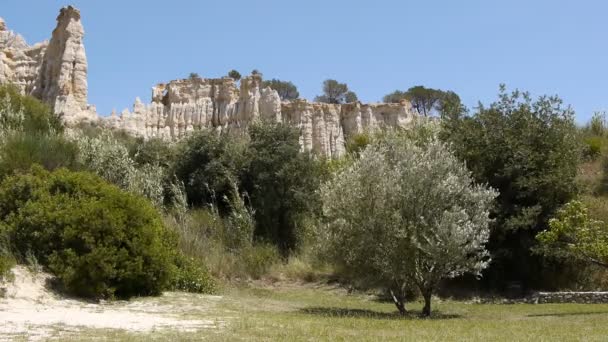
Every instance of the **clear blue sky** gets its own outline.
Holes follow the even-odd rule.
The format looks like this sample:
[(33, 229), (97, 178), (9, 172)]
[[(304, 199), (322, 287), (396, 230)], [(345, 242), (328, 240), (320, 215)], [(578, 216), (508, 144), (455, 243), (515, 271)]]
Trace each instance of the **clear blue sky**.
[(519, 0), (499, 1), (479, 0), (409, 1), (397, 0), (351, 1), (312, 0), (302, 1), (238, 0), (190, 1), (74, 0), (70, 2), (55, 0), (1, 0), (0, 13), (10, 28), (20, 33), (31, 43), (49, 38), (59, 9), (64, 5), (73, 4), (81, 10), (86, 33), (85, 40), (89, 63), (89, 102), (96, 105), (100, 113), (106, 115), (115, 107), (118, 111), (131, 106), (136, 95), (149, 102), (151, 87), (156, 83), (186, 76), (194, 71), (205, 77), (220, 77), (233, 68), (246, 75), (253, 69), (261, 70), (265, 78), (278, 78), (295, 82), (303, 97), (311, 99), (320, 92), (322, 81), (330, 77), (346, 83), (365, 102), (379, 101), (385, 93), (417, 85), (452, 90), (459, 94), (467, 106), (472, 107), (479, 101), (487, 103), (495, 99), (499, 83), (506, 83), (508, 87), (529, 90), (533, 95), (558, 94), (576, 110), (579, 122), (586, 121), (593, 111), (608, 109), (608, 1)]

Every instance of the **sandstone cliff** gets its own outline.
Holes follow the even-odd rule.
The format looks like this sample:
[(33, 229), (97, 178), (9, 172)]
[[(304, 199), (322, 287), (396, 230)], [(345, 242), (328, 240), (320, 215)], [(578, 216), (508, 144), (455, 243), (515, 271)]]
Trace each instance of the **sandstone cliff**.
[(3, 20), (0, 18), (0, 84), (9, 83), (16, 85), (22, 93), (32, 95), (48, 103), (57, 113), (62, 115), (67, 124), (72, 125), (85, 121), (97, 121), (97, 115), (94, 108), (87, 104), (87, 61), (83, 42), (84, 32), (80, 17), (80, 12), (74, 8), (69, 6), (61, 9), (57, 21), (57, 25), (49, 42), (44, 42), (29, 46), (21, 36), (8, 30)]
[(22, 93), (32, 95), (51, 105), (55, 112), (61, 115), (68, 126), (94, 122), (110, 129), (123, 130), (135, 136), (173, 140), (179, 139), (196, 130), (207, 128), (239, 134), (244, 133), (250, 123), (256, 120), (269, 120), (288, 123), (300, 129), (301, 133), (300, 142), (303, 149), (322, 155), (336, 158), (344, 153), (346, 139), (353, 134), (383, 127), (407, 126), (416, 116), (409, 103), (405, 101), (399, 104), (370, 104), (352, 103), (339, 105), (335, 104), (315, 103), (300, 99), (282, 102), (277, 92), (269, 88), (262, 89), (262, 77), (258, 74), (245, 77), (237, 84), (232, 78), (206, 79), (196, 77), (159, 84), (152, 88), (151, 104), (144, 104), (138, 97), (131, 112), (125, 108), (119, 116), (114, 112), (108, 117), (99, 118), (94, 107), (87, 104), (87, 60), (83, 41), (84, 33), (79, 10), (69, 6), (62, 9), (57, 19), (57, 25), (49, 41), (29, 46), (22, 37), (8, 30), (4, 22), (0, 17), (0, 83), (14, 83)]
[(397, 104), (364, 104), (360, 103), (338, 104), (315, 103), (302, 99), (282, 102), (277, 92), (269, 88), (261, 89), (262, 80), (259, 75), (252, 75), (241, 79), (239, 90), (234, 80), (228, 77), (217, 79), (192, 78), (172, 81), (166, 84), (159, 84), (152, 89), (152, 102), (146, 106), (137, 98), (132, 112), (125, 110), (118, 117), (115, 112), (108, 118), (104, 120), (104, 125), (113, 129), (122, 129), (136, 136), (174, 140), (186, 136), (189, 132), (204, 128), (213, 128), (224, 131), (242, 133), (253, 120), (269, 120), (288, 123), (301, 129), (300, 143), (304, 149), (322, 155), (335, 158), (345, 153), (345, 140), (353, 134), (384, 127), (407, 126), (416, 117), (408, 101)]

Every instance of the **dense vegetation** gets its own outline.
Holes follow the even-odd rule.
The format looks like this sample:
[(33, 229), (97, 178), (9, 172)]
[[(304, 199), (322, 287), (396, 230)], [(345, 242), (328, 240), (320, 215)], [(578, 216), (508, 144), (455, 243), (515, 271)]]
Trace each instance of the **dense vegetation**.
[[(120, 132), (110, 133), (95, 127), (81, 127), (65, 134), (61, 121), (43, 104), (8, 87), (0, 89), (0, 278), (16, 263), (38, 263), (56, 275), (67, 292), (92, 298), (154, 294), (169, 289), (205, 292), (215, 291), (215, 279), (232, 281), (261, 278), (336, 279), (354, 286), (386, 290), (403, 313), (406, 299), (419, 293), (426, 299), (425, 314), (430, 312), (430, 294), (457, 284), (466, 291), (505, 292), (514, 281), (524, 290), (570, 288), (597, 288), (605, 285), (603, 265), (606, 261), (608, 159), (605, 118), (598, 113), (586, 127), (576, 127), (571, 109), (563, 108), (558, 97), (543, 97), (533, 100), (525, 93), (500, 91), (497, 102), (468, 111), (454, 92), (418, 87), (390, 94), (390, 101), (411, 100), (423, 115), (441, 115), (438, 123), (418, 123), (409, 129), (371, 133), (365, 132), (348, 137), (346, 155), (337, 160), (326, 160), (300, 150), (298, 129), (279, 123), (255, 122), (245, 136), (202, 130), (177, 143), (135, 138)], [(346, 84), (327, 79), (321, 99), (331, 104), (355, 101)], [(285, 87), (284, 99), (296, 96), (297, 90), (283, 81), (274, 80), (274, 87)], [(461, 276), (465, 273), (482, 276), (480, 280)]]
[(489, 287), (497, 289), (511, 281), (521, 282), (525, 289), (547, 286), (554, 282), (552, 271), (563, 272), (557, 268), (547, 267), (547, 261), (531, 251), (536, 244), (535, 235), (546, 228), (548, 221), (558, 209), (577, 194), (575, 179), (580, 156), (580, 146), (572, 110), (561, 107), (561, 100), (555, 97), (542, 97), (534, 102), (528, 94), (519, 92), (507, 93), (503, 86), (498, 100), (487, 107), (481, 106), (471, 115), (459, 107), (444, 113), (442, 123), (442, 137), (451, 143), (457, 156), (464, 160), (478, 183), (486, 183), (499, 191), (493, 212), (494, 222), (489, 247), (493, 257), (492, 266), (484, 273), (484, 280)]

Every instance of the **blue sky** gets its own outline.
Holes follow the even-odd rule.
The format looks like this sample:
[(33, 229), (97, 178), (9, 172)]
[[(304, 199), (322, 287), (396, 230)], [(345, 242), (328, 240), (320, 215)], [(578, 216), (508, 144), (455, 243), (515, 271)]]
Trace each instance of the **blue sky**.
[(320, 92), (322, 80), (332, 78), (347, 83), (363, 102), (379, 101), (386, 93), (416, 85), (452, 90), (459, 94), (467, 106), (472, 107), (479, 101), (489, 103), (495, 99), (499, 84), (530, 91), (534, 95), (557, 94), (575, 109), (579, 123), (586, 121), (595, 110), (608, 110), (608, 1), (521, 0), (499, 1), (482, 0), (436, 1), (340, 0), (274, 1), (268, 0), (198, 1), (190, 0), (156, 1), (2, 0), (0, 15), (14, 31), (19, 32), (31, 43), (49, 38), (59, 9), (70, 3), (81, 9), (86, 34), (85, 41), (89, 63), (89, 102), (96, 105), (101, 114), (107, 115), (112, 109), (130, 108), (136, 95), (149, 102), (151, 87), (156, 83), (186, 76), (194, 71), (205, 77), (220, 77), (233, 68), (245, 74), (256, 68), (267, 78), (290, 80), (298, 86), (302, 97), (311, 99)]

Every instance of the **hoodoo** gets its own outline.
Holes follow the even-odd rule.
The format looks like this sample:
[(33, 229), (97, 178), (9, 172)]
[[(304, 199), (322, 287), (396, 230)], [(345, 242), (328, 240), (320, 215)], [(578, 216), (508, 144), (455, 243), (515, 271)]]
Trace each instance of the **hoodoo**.
[(417, 115), (409, 102), (364, 104), (360, 103), (332, 104), (311, 102), (301, 99), (282, 101), (276, 91), (268, 87), (262, 89), (262, 78), (260, 74), (253, 74), (242, 79), (239, 84), (229, 77), (210, 79), (194, 77), (161, 83), (152, 88), (151, 103), (145, 104), (137, 97), (131, 112), (125, 108), (119, 116), (114, 112), (109, 116), (98, 116), (94, 106), (87, 104), (87, 60), (83, 41), (84, 32), (79, 11), (71, 6), (61, 9), (50, 41), (29, 46), (21, 36), (8, 30), (4, 22), (0, 17), (0, 84), (8, 83), (16, 85), (22, 93), (32, 95), (49, 104), (63, 119), (68, 127), (84, 123), (96, 123), (109, 129), (122, 130), (136, 136), (169, 140), (180, 139), (193, 131), (205, 128), (211, 128), (229, 132), (245, 132), (249, 124), (256, 120), (269, 120), (287, 123), (299, 128), (301, 133), (300, 142), (303, 149), (328, 157), (338, 157), (345, 152), (345, 140), (351, 135), (373, 129), (408, 125)]

